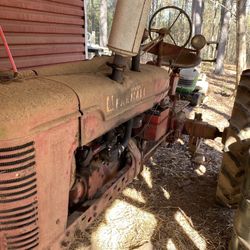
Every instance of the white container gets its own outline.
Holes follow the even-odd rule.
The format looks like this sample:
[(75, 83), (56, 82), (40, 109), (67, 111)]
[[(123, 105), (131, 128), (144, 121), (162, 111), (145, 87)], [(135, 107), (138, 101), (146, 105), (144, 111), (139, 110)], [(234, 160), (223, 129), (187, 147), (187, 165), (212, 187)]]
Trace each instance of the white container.
[(141, 42), (149, 13), (151, 5), (151, 0), (117, 0), (115, 15), (113, 21), (111, 32), (108, 45), (109, 49), (119, 55), (124, 56), (134, 56), (138, 54), (140, 48)]

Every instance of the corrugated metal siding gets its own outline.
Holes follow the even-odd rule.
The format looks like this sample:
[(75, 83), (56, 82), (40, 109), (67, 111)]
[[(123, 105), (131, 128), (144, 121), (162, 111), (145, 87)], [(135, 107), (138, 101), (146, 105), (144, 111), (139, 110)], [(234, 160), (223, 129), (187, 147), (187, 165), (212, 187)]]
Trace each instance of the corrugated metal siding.
[[(83, 0), (0, 0), (0, 25), (2, 26), (12, 53), (18, 68), (23, 68), (81, 60), (85, 59), (84, 12), (84, 5)], [(1, 40), (0, 38), (0, 71), (10, 69), (9, 61)]]

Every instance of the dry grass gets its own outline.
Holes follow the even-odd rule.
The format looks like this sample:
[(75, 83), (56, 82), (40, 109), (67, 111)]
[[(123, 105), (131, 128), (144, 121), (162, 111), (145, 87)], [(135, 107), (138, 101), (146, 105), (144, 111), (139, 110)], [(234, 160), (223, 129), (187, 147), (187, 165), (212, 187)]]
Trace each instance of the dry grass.
[[(217, 205), (215, 201), (215, 194), (217, 177), (220, 166), (222, 145), (220, 141), (205, 141), (202, 146), (202, 150), (206, 157), (205, 166), (197, 166), (192, 163), (187, 148), (187, 137), (171, 146), (162, 146), (155, 154), (146, 165), (143, 172), (113, 203), (94, 223), (85, 233), (77, 231), (75, 241), (71, 244), (71, 249), (94, 249), (98, 250), (109, 249), (120, 250), (141, 248), (139, 249), (158, 249), (179, 250), (206, 249), (210, 250), (227, 249), (227, 242), (230, 238), (232, 226), (232, 211)], [(231, 97), (234, 89), (234, 81), (231, 70), (225, 77), (215, 77), (208, 71), (210, 86), (210, 93), (202, 106), (195, 111), (202, 111), (204, 120), (217, 125), (221, 130), (228, 125), (228, 119), (230, 115), (233, 101)]]

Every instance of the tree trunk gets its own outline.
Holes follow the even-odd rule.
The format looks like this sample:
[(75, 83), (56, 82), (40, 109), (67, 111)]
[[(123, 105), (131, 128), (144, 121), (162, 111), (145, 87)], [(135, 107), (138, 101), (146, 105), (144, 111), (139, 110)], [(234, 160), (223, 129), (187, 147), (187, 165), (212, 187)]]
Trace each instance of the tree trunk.
[(94, 1), (92, 0), (90, 2), (91, 8), (90, 6), (91, 14), (91, 32), (95, 30), (95, 21), (94, 6)]
[(224, 73), (224, 62), (225, 54), (228, 38), (229, 27), (231, 16), (231, 12), (233, 0), (223, 0), (223, 6), (225, 6), (225, 8), (223, 7), (221, 7), (221, 21), (219, 38), (218, 43), (219, 43), (218, 48), (217, 58), (214, 72), (215, 74), (220, 75)]
[(204, 5), (204, 1), (202, 0), (193, 0), (192, 9), (192, 17), (193, 29), (193, 33), (194, 35), (199, 34), (201, 34), (202, 30), (203, 19)]
[(247, 48), (246, 41), (246, 4), (247, 0), (237, 0), (237, 30), (236, 28), (237, 36), (237, 74), (236, 89), (239, 83), (240, 79), (240, 78), (242, 71), (246, 69), (246, 53), (247, 51), (246, 46)]
[[(219, 13), (219, 7), (218, 9), (219, 3), (220, 2), (216, 1), (214, 3), (213, 10), (214, 8), (214, 13), (212, 29), (211, 34), (211, 41), (213, 41), (217, 40), (218, 33), (217, 29), (216, 25), (217, 27), (217, 17)], [(214, 58), (215, 56), (216, 50), (214, 46), (209, 46), (208, 51), (207, 57), (210, 58)]]
[(159, 1), (157, 0), (152, 0), (151, 5), (150, 13), (150, 17), (153, 16), (154, 13), (158, 10), (159, 6)]
[(89, 28), (90, 34), (91, 32), (91, 37), (90, 41), (87, 42), (93, 43), (97, 43), (96, 38), (97, 31), (96, 24), (96, 16), (95, 12), (96, 12), (95, 4), (94, 0), (90, 0), (89, 5), (90, 3), (90, 9), (89, 13), (91, 14), (91, 26)]
[(104, 46), (103, 47), (107, 46), (107, 31), (108, 33), (107, 24), (107, 0), (100, 0), (100, 46)]

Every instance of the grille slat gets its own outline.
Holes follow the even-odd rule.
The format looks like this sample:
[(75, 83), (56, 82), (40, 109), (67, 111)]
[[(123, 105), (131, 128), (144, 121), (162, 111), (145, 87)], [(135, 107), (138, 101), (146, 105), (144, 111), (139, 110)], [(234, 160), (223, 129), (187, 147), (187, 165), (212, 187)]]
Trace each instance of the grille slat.
[(26, 241), (27, 242), (29, 240), (34, 238), (38, 236), (39, 233), (38, 232), (34, 232), (36, 233), (32, 233), (34, 234), (30, 236), (26, 236), (26, 238), (20, 240), (12, 241), (8, 241), (8, 245), (10, 246), (16, 244), (22, 243)]
[(35, 233), (33, 232), (38, 232), (38, 227), (35, 228), (28, 232), (13, 236), (7, 236), (7, 241), (11, 243), (11, 242), (17, 240), (18, 238), (18, 240), (28, 237), (28, 235)]
[[(25, 250), (31, 250), (36, 248), (39, 244), (40, 243), (35, 243), (35, 245), (33, 245), (30, 247)], [(40, 239), (36, 240), (39, 241), (39, 240)]]
[(5, 184), (9, 184), (21, 182), (31, 178), (37, 175), (36, 174), (34, 171), (32, 174), (19, 178), (6, 180), (0, 181), (0, 185)]
[(36, 165), (35, 156), (35, 151), (34, 142), (30, 142), (11, 147), (0, 148), (0, 206), (0, 231), (3, 231), (6, 237), (8, 249), (34, 249), (39, 243), (39, 230), (37, 226), (38, 220), (37, 186), (37, 182), (35, 166)]
[[(31, 191), (37, 188), (37, 185), (34, 185), (25, 189), (21, 190), (21, 188), (19, 189), (20, 191), (13, 192), (9, 193), (1, 193), (0, 196), (0, 201), (2, 197), (3, 198), (17, 196), (22, 195)], [(28, 185), (29, 184), (25, 185), (28, 186)], [(9, 188), (11, 187), (6, 187)], [(5, 189), (7, 188), (2, 188)], [(0, 191), (2, 191), (1, 189)]]
[(16, 207), (11, 209), (5, 210), (0, 210), (0, 215), (5, 214), (7, 214), (19, 212), (32, 207), (35, 208), (33, 207), (37, 207), (37, 202), (35, 201), (36, 202), (32, 202), (27, 205), (23, 206)]
[(3, 200), (0, 200), (0, 205), (2, 202), (2, 204), (15, 202), (23, 200), (31, 197), (36, 195), (37, 193), (37, 191), (35, 191), (27, 195), (16, 198)]
[(8, 249), (13, 250), (15, 249), (26, 248), (32, 245), (38, 241), (39, 239), (38, 237), (34, 239), (32, 239), (26, 243), (21, 245), (16, 244), (18, 245), (9, 246), (9, 243), (8, 245)]
[(27, 182), (23, 183), (19, 185), (4, 187), (0, 187), (0, 191), (5, 191), (17, 189), (20, 189), (24, 187), (30, 186), (32, 184), (36, 183), (37, 179), (35, 179), (37, 178), (30, 180)]
[(14, 154), (2, 155), (0, 155), (0, 160), (6, 159), (17, 158), (21, 157), (34, 152), (34, 148), (31, 148), (31, 149), (18, 153)]
[(32, 146), (34, 146), (34, 142), (30, 142), (22, 145), (12, 147), (4, 148), (0, 148), (0, 153), (14, 151), (26, 148)]
[(32, 156), (29, 156), (25, 158), (19, 160), (8, 162), (0, 162), (0, 167), (7, 166), (11, 166), (27, 162), (28, 161), (35, 159), (35, 155), (30, 155)]
[(28, 216), (20, 219), (12, 220), (2, 221), (0, 224), (0, 225), (4, 226), (5, 225), (17, 224), (21, 223), (21, 224), (26, 221), (26, 222), (30, 220), (30, 219), (35, 217), (37, 216), (37, 212), (35, 212), (35, 213)]
[(36, 223), (37, 219), (34, 219), (25, 223), (22, 223), (18, 225), (6, 227), (0, 227), (1, 232), (2, 231), (6, 231), (18, 229), (31, 225)]
[(19, 167), (6, 169), (2, 169), (2, 171), (0, 168), (0, 174), (10, 173), (20, 171), (25, 170), (34, 166), (35, 165), (35, 161), (33, 161), (25, 165)]
[(5, 217), (0, 216), (0, 220), (5, 220), (13, 218), (17, 218), (25, 216), (28, 216), (26, 215), (32, 213), (37, 210), (35, 209), (37, 208), (32, 208), (23, 212), (14, 214), (13, 215), (9, 215), (3, 216)]

